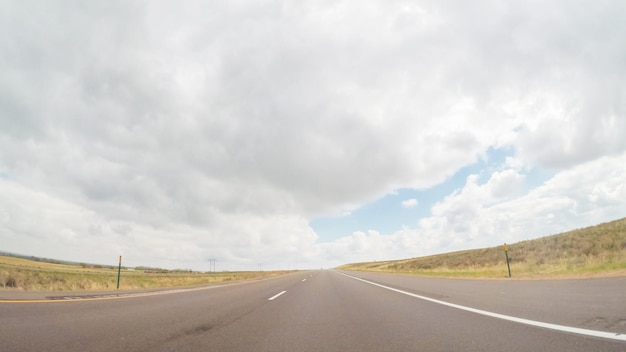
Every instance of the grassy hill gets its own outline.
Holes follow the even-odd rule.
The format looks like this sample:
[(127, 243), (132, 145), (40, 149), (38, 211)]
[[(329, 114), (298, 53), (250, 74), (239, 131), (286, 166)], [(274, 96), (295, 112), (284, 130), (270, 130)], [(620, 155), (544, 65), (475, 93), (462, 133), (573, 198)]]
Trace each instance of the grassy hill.
[[(626, 275), (626, 218), (594, 226), (508, 245), (512, 277), (571, 276), (588, 276), (614, 274), (619, 275)], [(501, 277), (508, 276), (503, 246), (471, 250), (400, 260), (346, 264), (337, 269), (345, 270), (389, 272), (452, 277)]]

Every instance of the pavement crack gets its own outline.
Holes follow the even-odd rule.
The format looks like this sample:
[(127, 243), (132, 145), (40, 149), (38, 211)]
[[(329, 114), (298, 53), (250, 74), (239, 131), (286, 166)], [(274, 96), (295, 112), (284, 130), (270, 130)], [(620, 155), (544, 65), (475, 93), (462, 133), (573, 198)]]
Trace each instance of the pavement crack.
[(186, 335), (195, 335), (204, 333), (212, 329), (215, 326), (208, 324), (205, 324), (194, 327), (193, 329), (187, 330), (183, 333)]
[(167, 343), (188, 337), (193, 336), (201, 335), (208, 332), (216, 326), (213, 324), (207, 323), (205, 324), (198, 325), (188, 329), (184, 330), (174, 334), (165, 339), (164, 342)]
[(601, 317), (596, 317), (583, 322), (583, 325), (588, 326), (606, 325), (607, 324), (607, 320), (605, 318)]

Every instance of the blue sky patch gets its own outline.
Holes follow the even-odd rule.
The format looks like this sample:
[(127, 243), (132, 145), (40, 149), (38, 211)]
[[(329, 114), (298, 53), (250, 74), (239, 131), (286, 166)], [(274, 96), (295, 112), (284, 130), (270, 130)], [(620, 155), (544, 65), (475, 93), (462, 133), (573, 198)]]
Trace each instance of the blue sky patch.
[[(432, 207), (436, 204), (455, 191), (463, 188), (469, 175), (478, 175), (478, 183), (483, 184), (488, 181), (493, 173), (505, 168), (506, 158), (514, 156), (514, 150), (510, 148), (490, 149), (485, 153), (486, 157), (480, 159), (474, 164), (464, 167), (443, 182), (429, 189), (419, 190), (406, 188), (397, 190), (373, 202), (368, 203), (344, 216), (326, 217), (318, 217), (311, 220), (310, 225), (318, 235), (320, 242), (330, 242), (342, 237), (348, 236), (357, 231), (365, 232), (369, 230), (377, 231), (383, 234), (390, 234), (404, 228), (416, 228), (420, 219), (430, 216)], [(534, 188), (541, 184), (551, 177), (552, 173), (545, 170), (533, 169), (526, 173), (526, 190)], [(412, 207), (403, 207), (402, 202), (409, 199), (417, 199), (417, 205)]]

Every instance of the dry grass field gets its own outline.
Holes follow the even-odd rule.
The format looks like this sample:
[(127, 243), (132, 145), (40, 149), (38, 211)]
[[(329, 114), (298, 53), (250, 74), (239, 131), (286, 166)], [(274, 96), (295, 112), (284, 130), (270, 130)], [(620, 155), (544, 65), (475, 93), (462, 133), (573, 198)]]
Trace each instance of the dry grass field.
[[(509, 254), (512, 276), (516, 278), (545, 278), (626, 275), (626, 218), (595, 226), (509, 245)], [(98, 267), (52, 263), (0, 255), (0, 290), (55, 291), (91, 290), (96, 291), (115, 290), (117, 283), (117, 267)], [(347, 264), (338, 268), (344, 270), (371, 271), (449, 277), (503, 278), (508, 275), (502, 246), (471, 250), (400, 260)], [(203, 285), (231, 281), (256, 279), (285, 274), (289, 271), (222, 272), (204, 273), (177, 271), (160, 273), (122, 269), (120, 289), (145, 289)]]
[[(626, 275), (626, 218), (595, 226), (508, 245), (512, 277), (536, 278), (545, 277), (576, 277), (608, 275)], [(479, 277), (496, 278), (508, 276), (503, 246), (489, 248), (470, 250), (402, 260), (347, 264), (338, 268), (348, 270), (389, 272), (451, 277)]]
[[(0, 256), (0, 290), (47, 291), (79, 291), (83, 290), (96, 291), (117, 290), (117, 268), (94, 268), (77, 265), (56, 264), (6, 256)], [(258, 279), (285, 274), (290, 271), (231, 272), (217, 272), (205, 273), (172, 271), (164, 273), (155, 273), (139, 270), (121, 269), (120, 289), (144, 289), (178, 287), (203, 285), (231, 281)]]

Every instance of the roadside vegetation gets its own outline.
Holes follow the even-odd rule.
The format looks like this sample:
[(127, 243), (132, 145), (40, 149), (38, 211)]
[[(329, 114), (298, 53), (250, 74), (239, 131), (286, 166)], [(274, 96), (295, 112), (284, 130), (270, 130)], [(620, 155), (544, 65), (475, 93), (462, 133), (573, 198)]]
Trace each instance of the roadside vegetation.
[[(105, 267), (98, 265), (49, 263), (37, 260), (7, 256), (0, 256), (0, 289), (5, 290), (36, 291), (98, 291), (117, 290), (118, 267)], [(285, 274), (291, 271), (261, 271), (239, 272), (193, 272), (189, 270), (170, 270), (155, 268), (145, 268), (141, 267), (140, 270), (125, 268), (121, 269), (120, 290), (165, 288), (193, 286), (244, 280), (258, 279)]]
[[(626, 275), (626, 218), (595, 226), (508, 245), (512, 277), (534, 278), (549, 277), (574, 277), (620, 275)], [(355, 263), (341, 266), (337, 269), (346, 270), (403, 273), (432, 276), (455, 277), (498, 278), (508, 276), (508, 274), (503, 246), (463, 251), (401, 260)]]
[[(512, 277), (521, 278), (587, 277), (592, 276), (626, 275), (626, 218), (594, 226), (532, 240), (524, 241), (508, 245)], [(117, 290), (117, 267), (96, 265), (30, 257), (18, 257), (0, 254), (0, 290), (42, 291), (70, 291), (83, 290), (96, 291)], [(337, 268), (343, 270), (368, 271), (446, 277), (500, 278), (508, 276), (503, 246), (471, 250), (400, 260), (357, 263), (343, 265)], [(132, 269), (123, 267), (121, 274), (120, 289), (148, 289), (193, 286), (233, 281), (258, 279), (285, 274), (290, 271), (211, 272), (205, 273), (188, 270), (169, 270), (157, 268), (140, 267)]]

